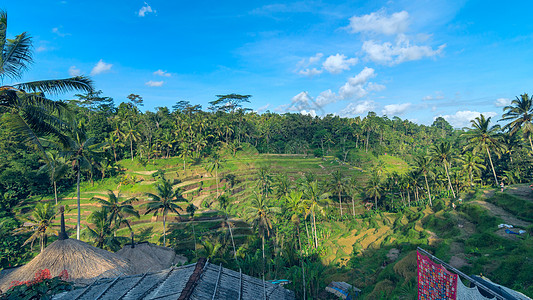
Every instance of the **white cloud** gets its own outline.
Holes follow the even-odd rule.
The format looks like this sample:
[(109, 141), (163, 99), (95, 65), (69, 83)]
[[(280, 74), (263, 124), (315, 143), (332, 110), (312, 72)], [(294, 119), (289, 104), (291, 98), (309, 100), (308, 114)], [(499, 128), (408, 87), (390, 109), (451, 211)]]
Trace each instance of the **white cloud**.
[(323, 70), (321, 70), (314, 68), (311, 69), (307, 68), (307, 69), (298, 71), (298, 74), (311, 77), (323, 73)]
[(317, 115), (315, 110), (308, 110), (310, 111), (305, 110), (301, 110), (300, 113), (300, 114), (305, 115), (309, 115), (314, 118), (314, 117), (318, 116)]
[(73, 77), (81, 75), (81, 70), (77, 68), (75, 67), (77, 66), (71, 66), (68, 71), (70, 76)]
[(398, 12), (388, 16), (383, 9), (366, 15), (360, 16), (354, 16), (350, 19), (350, 23), (348, 27), (352, 33), (368, 32), (377, 33), (388, 35), (392, 35), (402, 33), (406, 31), (409, 23), (408, 19), (410, 15), (405, 11)]
[(146, 17), (144, 16), (148, 13), (156, 13), (156, 10), (153, 10), (150, 5), (149, 6), (147, 2), (144, 2), (145, 6), (141, 7), (141, 8), (138, 12), (138, 16), (141, 17)]
[(56, 27), (52, 29), (52, 32), (56, 34), (61, 37), (63, 37), (71, 35), (72, 34), (66, 33), (64, 33), (60, 31), (60, 28), (62, 28), (62, 26), (58, 27)]
[(379, 43), (372, 40), (366, 41), (363, 43), (362, 50), (367, 54), (367, 58), (376, 63), (393, 65), (409, 61), (419, 60), (425, 57), (433, 57), (440, 54), (446, 46), (446, 44), (441, 45), (435, 51), (429, 46), (425, 46), (411, 45), (409, 39), (403, 35), (399, 35), (394, 45), (390, 42)]
[(312, 76), (320, 74), (324, 71), (323, 70), (315, 68), (308, 68), (313, 65), (314, 65), (318, 62), (319, 62), (323, 55), (322, 53), (317, 53), (313, 56), (305, 59), (300, 60), (296, 66), (297, 73), (301, 75), (308, 76)]
[(387, 88), (383, 85), (371, 82), (369, 82), (367, 86), (367, 90), (370, 91), (374, 91), (378, 92), (383, 90)]
[(369, 93), (365, 89), (365, 85), (370, 78), (375, 77), (374, 69), (365, 67), (361, 72), (353, 77), (349, 78), (347, 82), (339, 89), (339, 94), (342, 99), (348, 99), (353, 97), (360, 98), (364, 97)]
[(255, 111), (258, 113), (260, 113), (267, 110), (270, 106), (271, 104), (269, 103), (265, 105), (260, 107)]
[(442, 92), (441, 91), (437, 91), (436, 93), (435, 91), (435, 95), (428, 95), (424, 97), (423, 98), (424, 101), (437, 100), (441, 100), (445, 98)]
[(352, 117), (355, 115), (361, 115), (373, 110), (375, 107), (374, 101), (370, 101), (366, 100), (368, 101), (364, 101), (356, 103), (349, 103), (344, 109), (340, 111), (340, 116), (345, 117)]
[(161, 87), (164, 83), (164, 81), (153, 81), (151, 80), (147, 82), (144, 84), (151, 87)]
[(405, 103), (401, 104), (397, 104), (385, 105), (383, 111), (382, 109), (382, 114), (386, 115), (390, 117), (403, 114), (407, 109), (411, 107), (411, 103)]
[(482, 113), (475, 111), (457, 111), (455, 114), (451, 115), (441, 115), (444, 119), (450, 123), (453, 127), (458, 128), (467, 127), (471, 125), (470, 121), (478, 117), (482, 114), (486, 117), (493, 117), (497, 115), (497, 113), (495, 112), (482, 112)]
[(43, 45), (42, 45), (38, 47), (37, 47), (35, 51), (39, 53), (42, 52), (47, 51), (52, 49), (50, 48), (49, 48)]
[(105, 63), (102, 59), (92, 68), (91, 75), (95, 75), (103, 73), (108, 71), (112, 68), (112, 64)]
[(324, 69), (330, 73), (336, 74), (340, 73), (345, 70), (349, 70), (351, 66), (355, 65), (358, 61), (358, 59), (356, 58), (348, 58), (343, 54), (335, 54), (337, 55), (332, 55), (327, 58), (324, 62), (323, 65)]
[(165, 77), (171, 77), (171, 74), (167, 72), (160, 69), (152, 73), (155, 75)]
[(330, 103), (333, 103), (337, 101), (339, 99), (338, 98), (335, 93), (328, 89), (328, 90), (321, 92), (316, 98), (316, 104), (321, 107), (322, 107)]
[(503, 107), (508, 106), (511, 104), (511, 100), (507, 98), (499, 98), (495, 100), (495, 106), (499, 107)]

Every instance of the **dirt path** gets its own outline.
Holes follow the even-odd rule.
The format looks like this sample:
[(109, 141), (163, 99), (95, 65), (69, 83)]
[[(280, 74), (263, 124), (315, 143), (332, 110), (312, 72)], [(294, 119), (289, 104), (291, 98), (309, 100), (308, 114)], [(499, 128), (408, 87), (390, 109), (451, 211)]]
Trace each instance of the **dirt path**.
[(516, 227), (526, 227), (530, 225), (531, 225), (531, 223), (519, 219), (515, 217), (510, 213), (506, 211), (500, 207), (484, 201), (480, 201), (478, 200), (472, 202), (480, 205), (488, 210), (494, 215), (501, 218), (506, 224), (510, 224)]
[(526, 184), (518, 184), (520, 185), (515, 185), (507, 187), (505, 190), (505, 192), (518, 197), (527, 201), (529, 201), (533, 202), (533, 189), (528, 186), (530, 185)]

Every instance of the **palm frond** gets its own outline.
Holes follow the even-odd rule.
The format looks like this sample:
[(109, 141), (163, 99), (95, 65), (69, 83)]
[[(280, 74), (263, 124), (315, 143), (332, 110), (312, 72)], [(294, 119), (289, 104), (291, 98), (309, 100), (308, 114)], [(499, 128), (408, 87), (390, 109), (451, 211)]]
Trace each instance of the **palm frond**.
[(94, 90), (93, 85), (93, 81), (89, 78), (85, 76), (76, 76), (76, 77), (54, 80), (47, 80), (37, 81), (22, 83), (14, 85), (14, 87), (25, 90), (35, 93), (38, 92), (56, 94), (69, 92), (74, 91), (92, 92)]
[(32, 44), (31, 37), (25, 32), (15, 37), (15, 39), (7, 39), (7, 43), (3, 46), (5, 50), (2, 56), (2, 61), (0, 67), (0, 77), (7, 76), (13, 79), (20, 78), (23, 71), (27, 69), (29, 64), (33, 62), (31, 48)]
[(7, 12), (3, 10), (0, 10), (0, 49), (4, 49), (5, 43), (6, 43), (7, 29)]

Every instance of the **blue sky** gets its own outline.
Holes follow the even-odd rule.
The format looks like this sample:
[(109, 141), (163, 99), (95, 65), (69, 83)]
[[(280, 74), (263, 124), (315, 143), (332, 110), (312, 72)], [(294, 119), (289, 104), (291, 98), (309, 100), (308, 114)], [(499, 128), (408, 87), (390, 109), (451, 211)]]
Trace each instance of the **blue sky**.
[(430, 125), (436, 116), (443, 116), (455, 127), (467, 126), (469, 120), (482, 113), (499, 119), (503, 106), (522, 93), (532, 91), (533, 24), (527, 16), (533, 7), (531, 1), (515, 1), (510, 6), (498, 1), (305, 1), (297, 2), (235, 1), (80, 1), (5, 1), (0, 7), (8, 12), (8, 37), (27, 31), (34, 37), (35, 63), (21, 80), (25, 81), (68, 77), (79, 73), (91, 76), (99, 90), (119, 103), (132, 93), (141, 95), (145, 101), (145, 109), (172, 105), (182, 99), (205, 107), (219, 94), (236, 93), (253, 95), (249, 107), (257, 111), (297, 112), (321, 115), (331, 113), (346, 116), (366, 115), (369, 110)]

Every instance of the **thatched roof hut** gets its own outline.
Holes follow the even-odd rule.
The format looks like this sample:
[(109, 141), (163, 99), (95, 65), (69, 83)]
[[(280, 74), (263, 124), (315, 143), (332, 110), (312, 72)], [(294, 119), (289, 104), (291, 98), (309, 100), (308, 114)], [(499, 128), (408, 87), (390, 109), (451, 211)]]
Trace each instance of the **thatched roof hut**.
[(131, 243), (115, 253), (119, 256), (127, 260), (131, 263), (135, 275), (136, 274), (159, 271), (170, 268), (173, 265), (186, 263), (187, 259), (181, 255), (177, 255), (173, 249), (152, 244), (148, 242), (134, 243), (132, 247)]
[(84, 242), (73, 239), (69, 239), (65, 232), (64, 225), (64, 217), (62, 212), (61, 217), (62, 228), (58, 239), (43, 250), (43, 251), (27, 264), (16, 269), (0, 278), (0, 289), (5, 292), (13, 281), (26, 281), (34, 279), (35, 273), (41, 270), (48, 269), (52, 277), (58, 276), (63, 270), (67, 270), (70, 281), (81, 283), (88, 283), (94, 281), (94, 278), (123, 276), (133, 274), (132, 269), (128, 261), (115, 254), (99, 248), (94, 247)]

